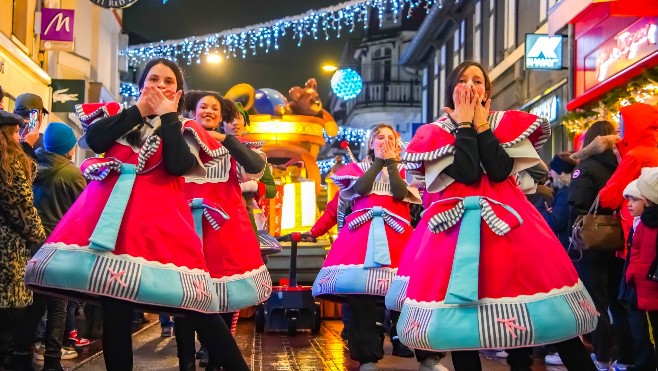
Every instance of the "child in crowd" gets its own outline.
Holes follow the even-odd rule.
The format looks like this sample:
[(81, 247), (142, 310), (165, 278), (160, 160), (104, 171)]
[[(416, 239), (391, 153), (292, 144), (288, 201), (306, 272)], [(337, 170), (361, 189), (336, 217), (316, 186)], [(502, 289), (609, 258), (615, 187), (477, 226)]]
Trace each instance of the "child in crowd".
[[(658, 167), (643, 168), (640, 176), (637, 180), (637, 187), (644, 203), (644, 209), (641, 214), (639, 224), (634, 220), (634, 230), (630, 254), (630, 261), (626, 273), (626, 282), (637, 290), (637, 308), (646, 312), (653, 335), (654, 340), (658, 335), (658, 277), (656, 277), (656, 257), (658, 226)], [(629, 211), (634, 214), (638, 214), (636, 209), (631, 209), (631, 198), (627, 198), (629, 202)], [(640, 207), (637, 202), (635, 207)], [(658, 351), (655, 355), (658, 359)]]

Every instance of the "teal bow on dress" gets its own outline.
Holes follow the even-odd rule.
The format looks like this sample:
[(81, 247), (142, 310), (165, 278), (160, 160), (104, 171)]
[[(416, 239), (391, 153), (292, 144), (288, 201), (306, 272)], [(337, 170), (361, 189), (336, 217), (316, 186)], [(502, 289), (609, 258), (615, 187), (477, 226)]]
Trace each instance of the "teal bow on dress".
[(120, 164), (120, 174), (115, 184), (104, 208), (97, 224), (90, 238), (90, 249), (102, 251), (114, 251), (121, 223), (136, 179), (136, 166), (129, 164)]

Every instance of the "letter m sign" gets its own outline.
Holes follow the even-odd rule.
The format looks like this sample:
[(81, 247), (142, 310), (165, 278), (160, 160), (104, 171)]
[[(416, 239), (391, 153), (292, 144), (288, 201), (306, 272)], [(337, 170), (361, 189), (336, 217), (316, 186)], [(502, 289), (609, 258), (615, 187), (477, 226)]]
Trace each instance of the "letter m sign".
[(74, 39), (74, 10), (66, 9), (42, 8), (41, 27), (41, 41), (63, 41), (72, 42)]

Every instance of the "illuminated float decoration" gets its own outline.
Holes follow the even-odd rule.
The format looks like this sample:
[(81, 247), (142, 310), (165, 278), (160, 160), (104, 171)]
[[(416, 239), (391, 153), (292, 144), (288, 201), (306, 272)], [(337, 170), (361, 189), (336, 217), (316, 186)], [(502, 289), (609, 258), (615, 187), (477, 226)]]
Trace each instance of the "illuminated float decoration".
[(255, 89), (250, 85), (242, 83), (233, 87), (225, 94), (226, 98), (241, 103), (250, 114), (250, 123), (243, 137), (249, 141), (266, 141), (262, 149), (270, 160), (276, 159), (280, 165), (274, 166), (273, 174), (277, 185), (277, 196), (264, 209), (269, 209), (270, 231), (274, 236), (295, 231), (306, 231), (316, 222), (316, 197), (320, 190), (321, 174), (317, 164), (317, 158), (320, 148), (325, 144), (324, 131), (329, 136), (336, 136), (339, 128), (330, 113), (323, 109), (317, 90), (317, 81), (312, 78), (307, 80), (304, 87), (296, 86), (289, 89), (289, 100), (276, 90), (267, 88)]

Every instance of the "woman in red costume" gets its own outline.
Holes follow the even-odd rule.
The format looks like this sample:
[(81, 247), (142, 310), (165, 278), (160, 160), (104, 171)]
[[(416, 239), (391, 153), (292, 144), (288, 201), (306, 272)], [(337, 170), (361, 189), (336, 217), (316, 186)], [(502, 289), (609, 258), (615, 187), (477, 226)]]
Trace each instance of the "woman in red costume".
[(397, 134), (390, 125), (380, 124), (372, 128), (368, 141), (368, 155), (366, 160), (341, 167), (331, 178), (341, 189), (341, 197), (353, 200), (353, 211), (345, 220), (345, 225), (340, 231), (313, 285), (313, 296), (339, 301), (348, 301), (350, 305), (351, 321), (348, 343), (351, 357), (360, 363), (363, 370), (376, 369), (375, 363), (383, 357), (383, 337), (379, 337), (382, 329), (376, 323), (384, 323), (384, 310), (382, 297), (386, 292), (397, 268), (402, 251), (412, 231), (410, 224), (409, 202), (420, 202), (417, 189), (406, 184), (404, 167), (398, 162), (400, 150)]
[(522, 171), (540, 162), (536, 150), (550, 137), (550, 127), (545, 119), (520, 111), (489, 112), (491, 84), (481, 65), (473, 62), (463, 62), (447, 77), (445, 115), (435, 122), (421, 127), (403, 154), (409, 169), (426, 184), (427, 207), (414, 234), (421, 235), (418, 246), (398, 327), (399, 339), (412, 348), (436, 351), (451, 351), (455, 371), (472, 371), (481, 369), (477, 349), (509, 349), (508, 362), (515, 371), (530, 370), (532, 362), (531, 346), (556, 342), (563, 361), (571, 370), (593, 370), (593, 364), (577, 336), (591, 331), (595, 327), (597, 313), (568, 256), (541, 216), (529, 202), (519, 184), (525, 184)]
[(83, 172), (92, 181), (54, 230), (44, 245), (34, 257), (26, 272), (26, 282), (34, 289), (82, 299), (100, 301), (103, 308), (103, 343), (106, 368), (111, 371), (132, 370), (132, 319), (135, 307), (152, 309), (159, 312), (182, 314), (189, 319), (204, 338), (210, 354), (211, 364), (208, 369), (216, 370), (220, 362), (227, 369), (242, 370), (248, 369), (230, 332), (218, 314), (219, 301), (206, 266), (201, 243), (195, 231), (192, 214), (182, 189), (184, 176), (194, 174), (202, 176), (205, 172), (203, 163), (228, 152), (196, 122), (179, 118), (184, 81), (179, 66), (166, 59), (153, 59), (146, 64), (138, 85), (141, 93), (136, 105), (123, 111), (118, 104), (102, 104), (80, 107), (79, 112), (82, 121), (90, 125), (85, 137), (87, 145), (97, 153), (105, 153), (105, 157), (88, 159), (82, 166)]

